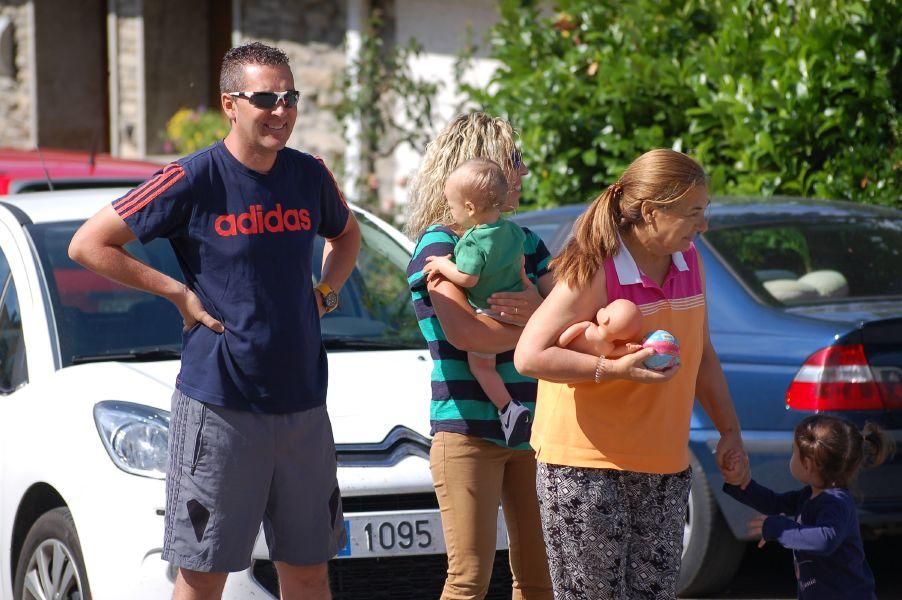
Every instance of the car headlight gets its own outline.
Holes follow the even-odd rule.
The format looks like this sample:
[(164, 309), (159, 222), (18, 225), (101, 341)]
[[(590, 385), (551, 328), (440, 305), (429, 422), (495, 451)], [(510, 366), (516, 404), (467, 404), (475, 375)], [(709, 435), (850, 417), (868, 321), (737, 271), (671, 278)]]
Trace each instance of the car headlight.
[(144, 405), (120, 401), (104, 401), (96, 404), (93, 411), (95, 423), (105, 448), (116, 466), (128, 473), (158, 479), (165, 479), (167, 464), (170, 416), (169, 412)]

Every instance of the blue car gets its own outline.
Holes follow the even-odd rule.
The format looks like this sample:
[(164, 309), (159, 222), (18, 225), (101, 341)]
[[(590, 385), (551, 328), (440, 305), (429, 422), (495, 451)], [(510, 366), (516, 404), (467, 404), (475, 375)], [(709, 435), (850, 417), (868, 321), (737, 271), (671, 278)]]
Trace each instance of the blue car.
[[(840, 415), (861, 425), (871, 420), (890, 432), (901, 449), (902, 436), (902, 211), (848, 203), (794, 199), (719, 198), (712, 201), (708, 231), (695, 241), (706, 266), (710, 333), (724, 370), (740, 421), (755, 480), (778, 491), (799, 488), (788, 471), (794, 424), (815, 411)], [(694, 473), (685, 532), (680, 589), (682, 595), (711, 593), (724, 587), (733, 578), (749, 539), (746, 528), (754, 512), (721, 492), (723, 482), (712, 453), (719, 435), (698, 402), (693, 411), (690, 445)], [(875, 470), (863, 472), (858, 482), (861, 526), (868, 536), (898, 534), (902, 528), (902, 458), (894, 458)], [(584, 206), (573, 205), (515, 215), (512, 219), (540, 235), (554, 255), (561, 250)]]

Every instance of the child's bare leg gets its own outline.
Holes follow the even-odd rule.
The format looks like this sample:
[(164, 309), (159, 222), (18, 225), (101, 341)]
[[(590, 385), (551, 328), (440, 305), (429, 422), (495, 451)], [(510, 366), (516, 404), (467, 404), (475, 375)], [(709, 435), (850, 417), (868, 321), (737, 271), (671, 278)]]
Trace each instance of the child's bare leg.
[(496, 360), (494, 355), (481, 355), (467, 352), (468, 364), (473, 375), (495, 407), (500, 411), (509, 404), (512, 398), (504, 384), (503, 380), (496, 369)]
[(492, 355), (482, 355), (474, 353), (468, 353), (468, 363), (475, 378), (498, 411), (502, 432), (507, 443), (512, 446), (517, 446), (529, 440), (531, 429), (531, 414), (529, 409), (511, 397), (500, 375), (496, 369), (496, 357)]

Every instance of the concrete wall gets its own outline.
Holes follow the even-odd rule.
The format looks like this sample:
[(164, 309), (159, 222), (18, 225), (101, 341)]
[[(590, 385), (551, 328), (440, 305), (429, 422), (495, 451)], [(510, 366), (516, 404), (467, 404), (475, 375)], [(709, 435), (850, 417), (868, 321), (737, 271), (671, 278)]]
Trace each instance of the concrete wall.
[[(438, 82), (439, 88), (433, 107), (433, 137), (458, 113), (468, 108), (460, 94), (454, 78), (454, 65), (458, 55), (467, 41), (467, 29), (480, 50), (474, 58), (471, 69), (465, 74), (466, 81), (477, 86), (485, 85), (497, 65), (496, 61), (486, 58), (486, 45), (484, 41), (487, 30), (499, 20), (496, 3), (490, 0), (395, 0), (395, 42), (402, 45), (414, 37), (423, 47), (423, 53), (419, 58), (411, 61), (411, 69), (415, 77)], [(394, 178), (387, 193), (399, 212), (407, 200), (407, 183), (418, 168), (422, 149), (401, 145), (394, 153), (395, 169)]]
[(167, 122), (176, 111), (183, 107), (190, 108), (207, 107), (210, 97), (210, 72), (213, 67), (213, 60), (210, 54), (211, 35), (210, 0), (152, 0), (144, 3), (144, 61), (146, 96), (145, 115), (147, 136), (145, 152), (149, 154), (158, 154), (164, 152), (165, 128)]
[(34, 113), (34, 108), (31, 103), (31, 92), (30, 73), (31, 65), (29, 51), (31, 34), (33, 26), (30, 15), (30, 4), (25, 0), (3, 0), (0, 4), (0, 20), (7, 20), (6, 41), (7, 45), (3, 54), (4, 63), (0, 68), (0, 95), (4, 99), (0, 104), (0, 146), (28, 148), (33, 147), (32, 130), (32, 120)]

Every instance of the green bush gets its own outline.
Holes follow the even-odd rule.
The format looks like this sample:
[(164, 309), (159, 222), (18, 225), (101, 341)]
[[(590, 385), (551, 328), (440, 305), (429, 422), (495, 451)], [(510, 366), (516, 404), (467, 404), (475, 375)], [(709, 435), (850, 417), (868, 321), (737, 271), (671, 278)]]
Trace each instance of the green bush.
[(170, 118), (166, 125), (166, 142), (172, 145), (173, 149), (180, 154), (189, 154), (206, 147), (224, 138), (229, 133), (229, 123), (220, 109), (213, 110), (201, 108), (195, 109), (181, 108)]
[(900, 206), (902, 175), (901, 129), (898, 115), (902, 89), (899, 37), (902, 4), (894, 0), (804, 0), (767, 2), (744, 0), (561, 0), (554, 3), (555, 16), (539, 10), (543, 3), (520, 0), (501, 0), (501, 21), (490, 31), (491, 55), (502, 63), (488, 88), (466, 88), (471, 98), (486, 111), (508, 117), (521, 132), (524, 154), (534, 175), (524, 180), (524, 198), (541, 206), (587, 201), (613, 180), (634, 157), (653, 147), (671, 147), (693, 154), (711, 173), (714, 191), (719, 194), (786, 195), (829, 197)]

